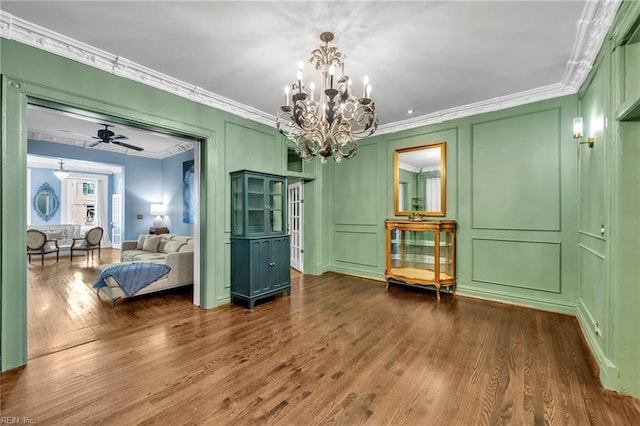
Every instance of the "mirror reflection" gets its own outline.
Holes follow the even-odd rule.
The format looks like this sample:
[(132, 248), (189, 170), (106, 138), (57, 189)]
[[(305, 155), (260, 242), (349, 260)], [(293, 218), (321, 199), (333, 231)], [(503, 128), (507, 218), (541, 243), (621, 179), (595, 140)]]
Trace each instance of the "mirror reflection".
[(395, 215), (406, 215), (417, 214), (427, 216), (445, 216), (445, 141), (440, 143), (395, 150), (394, 155), (394, 165)]
[(37, 213), (43, 220), (48, 221), (54, 216), (58, 209), (59, 205), (59, 200), (53, 188), (48, 183), (44, 183), (38, 190), (33, 201), (34, 208)]

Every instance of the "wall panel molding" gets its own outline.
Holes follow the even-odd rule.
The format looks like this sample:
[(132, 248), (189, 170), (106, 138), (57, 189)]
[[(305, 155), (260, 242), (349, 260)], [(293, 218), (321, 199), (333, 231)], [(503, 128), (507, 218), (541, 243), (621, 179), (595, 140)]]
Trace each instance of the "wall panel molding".
[[(540, 292), (561, 294), (561, 242), (551, 241), (505, 239), (471, 237), (471, 280), (496, 285), (519, 288)], [(531, 262), (531, 258), (535, 260), (535, 264)]]
[(561, 231), (562, 169), (562, 108), (558, 107), (482, 121), (471, 125), (471, 181), (470, 196), (472, 229), (491, 229), (541, 231)]
[(378, 239), (378, 232), (346, 231), (335, 231), (334, 236), (334, 262), (345, 263), (366, 266), (377, 267)]

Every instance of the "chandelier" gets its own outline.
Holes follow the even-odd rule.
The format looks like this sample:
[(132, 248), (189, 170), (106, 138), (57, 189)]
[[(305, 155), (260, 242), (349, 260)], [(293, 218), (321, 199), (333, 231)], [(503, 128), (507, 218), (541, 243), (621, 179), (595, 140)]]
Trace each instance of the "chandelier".
[[(325, 44), (312, 51), (309, 62), (321, 73), (319, 97), (315, 98), (315, 84), (311, 82), (307, 83), (303, 78), (304, 63), (300, 61), (298, 65), (297, 81), (290, 86), (285, 87), (285, 102), (277, 116), (276, 123), (278, 131), (294, 143), (297, 154), (306, 161), (311, 161), (316, 155), (320, 155), (321, 163), (326, 163), (328, 157), (333, 156), (336, 162), (354, 157), (358, 150), (358, 139), (372, 135), (377, 129), (378, 121), (374, 103), (371, 99), (371, 85), (365, 75), (361, 97), (353, 96), (352, 91), (352, 81), (344, 72), (344, 61), (347, 57), (334, 46), (330, 47), (329, 43), (335, 36), (330, 32), (323, 32), (319, 37)], [(341, 75), (336, 75), (338, 68)]]
[(54, 174), (61, 182), (69, 176), (69, 172), (63, 169), (63, 161), (60, 160), (59, 162), (60, 164), (60, 168), (55, 170), (54, 169)]

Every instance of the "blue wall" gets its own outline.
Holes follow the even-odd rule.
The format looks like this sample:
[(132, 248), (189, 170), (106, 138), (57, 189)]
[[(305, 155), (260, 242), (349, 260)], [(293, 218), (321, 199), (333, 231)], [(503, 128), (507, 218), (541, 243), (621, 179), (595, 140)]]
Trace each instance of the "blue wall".
[[(52, 225), (57, 224), (61, 224), (61, 209), (59, 208), (55, 214), (49, 221), (45, 221), (39, 216), (34, 207), (33, 200), (36, 195), (38, 190), (43, 183), (48, 183), (53, 189), (60, 202), (62, 183), (55, 177), (53, 169), (43, 168), (30, 168), (31, 172), (31, 200), (30, 204), (31, 212), (31, 225), (35, 225), (48, 224)], [(114, 189), (114, 180), (113, 175), (108, 175), (108, 200), (110, 200)], [(93, 175), (104, 176), (104, 173), (80, 172), (84, 175)], [(107, 214), (110, 219), (112, 213), (111, 204), (109, 203)]]
[(49, 184), (52, 187), (55, 194), (59, 200), (61, 192), (61, 182), (54, 176), (53, 169), (31, 168), (31, 198), (29, 204), (31, 211), (31, 221), (30, 225), (60, 224), (60, 207), (56, 212), (48, 221), (46, 221), (38, 215), (34, 207), (34, 199), (41, 185), (45, 183)]
[(183, 223), (183, 178), (182, 174), (183, 170), (183, 161), (194, 160), (194, 150), (190, 150), (175, 156), (166, 158), (162, 160), (162, 202), (168, 206), (168, 210), (167, 215), (163, 218), (165, 225), (169, 228), (172, 233), (187, 235), (194, 235), (194, 224)]
[[(193, 235), (193, 224), (182, 224), (182, 162), (194, 158), (193, 150), (163, 160), (159, 160), (136, 156), (130, 156), (116, 153), (42, 141), (29, 140), (27, 149), (29, 154), (53, 157), (74, 159), (118, 165), (124, 167), (124, 173), (118, 173), (110, 176), (109, 183), (109, 196), (118, 189), (118, 182), (122, 179), (124, 192), (123, 202), (124, 206), (124, 240), (130, 240), (137, 239), (138, 234), (147, 234), (155, 218), (149, 214), (150, 203), (163, 202), (169, 206), (167, 215), (163, 218), (172, 233), (177, 233)], [(138, 214), (142, 215), (143, 219), (137, 219)], [(32, 185), (36, 185), (32, 174)], [(57, 191), (59, 196), (59, 181)], [(53, 179), (57, 180), (50, 171)]]

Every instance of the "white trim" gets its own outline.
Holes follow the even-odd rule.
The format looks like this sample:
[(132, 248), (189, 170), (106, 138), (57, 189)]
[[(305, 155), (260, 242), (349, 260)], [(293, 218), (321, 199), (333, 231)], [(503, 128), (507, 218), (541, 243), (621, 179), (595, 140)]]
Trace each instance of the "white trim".
[[(88, 149), (99, 150), (116, 153), (156, 159), (162, 159), (176, 155), (187, 151), (192, 148), (192, 141), (186, 141), (165, 150), (156, 152), (144, 151), (137, 151), (113, 144), (100, 144)], [(62, 137), (41, 132), (28, 131), (27, 136), (28, 140), (45, 141), (87, 148), (87, 142), (83, 140), (67, 137)]]
[[(195, 85), (184, 82), (141, 65), (119, 56), (99, 49), (42, 27), (0, 10), (0, 37), (17, 41), (79, 62), (128, 79), (148, 85), (223, 111), (270, 126), (275, 128), (275, 116), (208, 91)], [(436, 112), (407, 120), (381, 125), (376, 134), (385, 134), (506, 108), (566, 95), (576, 93), (586, 78), (619, 7), (621, 0), (597, 0), (585, 2), (585, 7), (578, 23), (579, 27), (578, 34), (561, 82), (542, 87)]]
[(87, 161), (60, 157), (33, 155), (35, 154), (27, 154), (27, 163), (28, 167), (48, 169), (52, 169), (54, 170), (59, 168), (59, 161), (64, 161), (64, 169), (70, 172), (84, 172), (110, 174), (122, 172), (122, 166), (113, 164), (104, 163), (100, 163), (92, 161)]
[[(288, 215), (288, 232), (290, 236), (290, 246), (291, 250), (290, 257), (290, 261), (291, 267), (303, 273), (304, 271), (304, 182), (301, 181), (288, 185), (287, 193), (288, 207), (287, 205)], [(293, 220), (298, 217), (298, 227), (293, 230)], [(297, 200), (294, 201), (291, 195), (297, 192)], [(294, 211), (294, 206), (298, 204), (298, 215)]]

